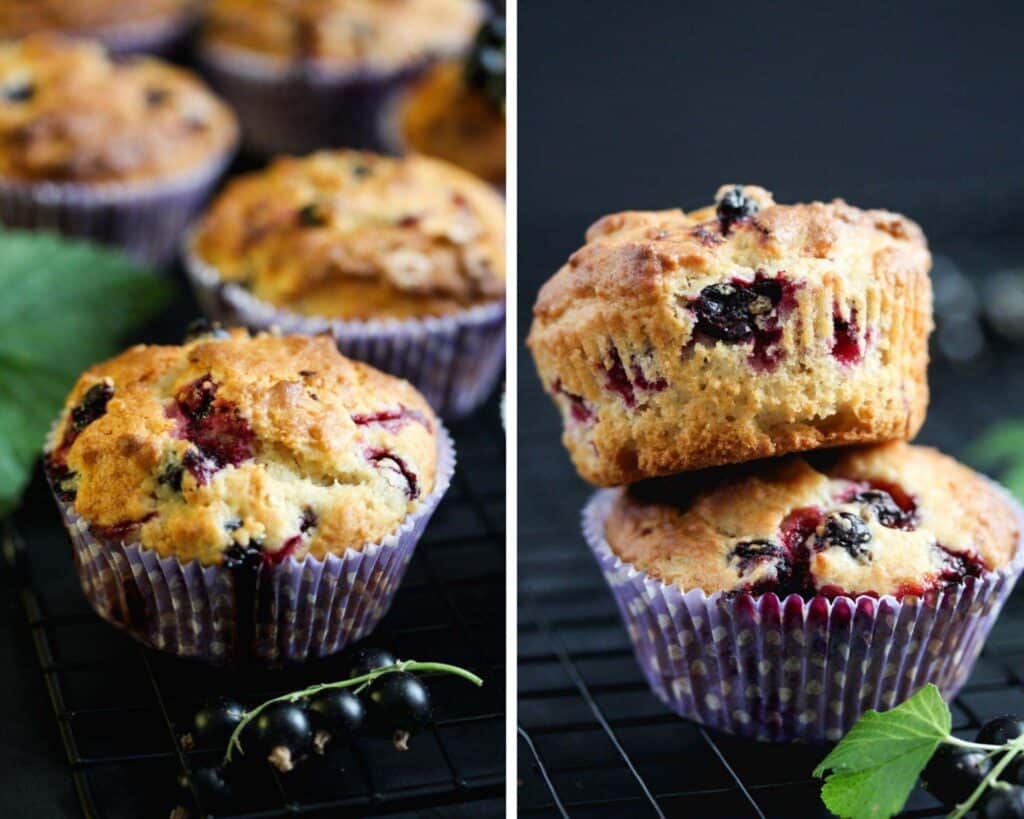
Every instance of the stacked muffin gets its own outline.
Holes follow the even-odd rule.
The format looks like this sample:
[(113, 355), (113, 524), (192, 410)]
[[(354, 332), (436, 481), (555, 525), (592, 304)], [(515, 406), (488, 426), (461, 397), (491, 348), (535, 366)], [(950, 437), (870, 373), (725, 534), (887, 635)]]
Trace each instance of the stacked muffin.
[(905, 443), (921, 428), (927, 404), (927, 340), (931, 327), (930, 255), (919, 227), (899, 215), (833, 203), (779, 205), (760, 187), (725, 186), (712, 207), (697, 211), (627, 212), (605, 217), (588, 230), (586, 243), (541, 290), (529, 339), (543, 383), (564, 417), (564, 441), (582, 477), (609, 488), (596, 493), (584, 512), (584, 530), (615, 595), (645, 674), (657, 694), (678, 713), (716, 728), (764, 740), (835, 740), (867, 709), (892, 707), (930, 681), (951, 697), (963, 682), (1023, 564), (1017, 507), (1000, 488), (940, 453)]

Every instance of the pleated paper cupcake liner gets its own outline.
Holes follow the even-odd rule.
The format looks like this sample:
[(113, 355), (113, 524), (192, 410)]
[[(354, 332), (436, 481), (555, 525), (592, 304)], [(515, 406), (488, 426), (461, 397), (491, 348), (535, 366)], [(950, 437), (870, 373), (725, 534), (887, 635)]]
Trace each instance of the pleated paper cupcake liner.
[(343, 147), (387, 151), (388, 145), (382, 129), (385, 112), (394, 96), (424, 72), (431, 62), (425, 59), (392, 71), (338, 71), (311, 61), (296, 65), (287, 65), (250, 52), (207, 44), (200, 51), (200, 59), (213, 87), (230, 103), (242, 122), (245, 146), (252, 151), (267, 156), (283, 153), (302, 154), (326, 147)]
[(423, 532), (450, 483), (455, 465), (455, 449), (446, 429), (439, 425), (437, 475), (434, 489), (392, 534), (375, 543), (318, 559), (308, 556), (300, 561), (290, 557), (276, 565), (264, 564), (257, 571), (202, 565), (198, 559), (183, 563), (176, 557), (163, 557), (137, 543), (126, 543), (98, 538), (67, 502), (56, 499), (72, 543), (76, 569), (84, 592), (95, 611), (104, 619), (149, 647), (227, 667), (272, 666), (330, 656), (371, 633), (387, 612)]
[(185, 44), (196, 23), (197, 16), (194, 12), (169, 16), (165, 19), (129, 22), (83, 32), (83, 36), (98, 40), (114, 55), (149, 54), (167, 56), (177, 53)]
[(760, 741), (804, 741), (818, 743), (838, 741), (867, 709), (886, 710), (905, 700), (927, 683), (935, 683), (947, 700), (954, 697), (970, 674), (980, 650), (1024, 566), (1024, 550), (1019, 546), (1009, 566), (920, 597), (848, 597), (803, 599), (795, 593), (782, 600), (772, 592), (758, 596), (685, 590), (651, 577), (617, 557), (605, 539), (605, 524), (619, 490), (602, 490), (595, 493), (583, 511), (583, 530), (609, 585), (634, 646), (635, 655), (653, 692), (676, 714), (711, 728)]
[(447, 316), (405, 320), (362, 321), (333, 319), (296, 314), (259, 300), (243, 287), (222, 281), (216, 269), (202, 261), (194, 252), (187, 237), (184, 254), (186, 270), (201, 308), (208, 317), (227, 326), (240, 325), (255, 331), (277, 329), (285, 333), (313, 335), (329, 332), (343, 354), (405, 379), (417, 387), (437, 413), (446, 419), (458, 419), (470, 414), (486, 401), (498, 382), (504, 365), (505, 329), (505, 306), (503, 301), (475, 307)]
[(87, 239), (122, 248), (138, 261), (161, 267), (174, 259), (183, 232), (209, 196), (234, 153), (233, 148), (196, 171), (169, 180), (130, 184), (114, 183), (83, 184), (79, 183), (41, 182), (37, 183), (0, 179), (0, 221), (5, 227), (52, 231), (68, 236)]

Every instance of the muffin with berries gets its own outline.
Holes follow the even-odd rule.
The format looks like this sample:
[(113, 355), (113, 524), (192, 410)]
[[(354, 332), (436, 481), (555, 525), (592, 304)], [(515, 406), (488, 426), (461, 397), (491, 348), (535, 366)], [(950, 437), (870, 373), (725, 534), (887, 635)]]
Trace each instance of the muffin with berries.
[(115, 63), (98, 44), (43, 33), (0, 45), (0, 219), (6, 226), (51, 229), (120, 246), (145, 262), (162, 263), (174, 254), (180, 234), (211, 189), (236, 148), (237, 132), (234, 116), (194, 75), (150, 57)]
[(338, 151), (277, 160), (266, 169), (234, 179), (201, 219), (189, 240), (185, 263), (200, 301), (210, 318), (255, 329), (278, 327), (287, 332), (331, 333), (342, 352), (410, 380), (440, 414), (455, 418), (474, 410), (494, 389), (504, 358), (504, 201), (493, 188), (464, 171), (439, 160), (416, 156), (398, 159), (358, 151)]
[(177, 48), (195, 20), (199, 9), (199, 0), (0, 0), (0, 38), (8, 39), (21, 37), (42, 31), (56, 32), (98, 40), (113, 52), (120, 54), (140, 52), (167, 53)]
[(384, 116), (396, 94), (425, 71), (436, 60), (454, 57), (467, 49), (483, 16), (483, 6), (475, 0), (310, 0), (211, 0), (205, 11), (199, 55), (216, 86), (240, 114), (247, 147), (262, 154), (303, 153), (322, 147), (351, 147), (375, 149), (384, 148)]
[(45, 453), (46, 470), (74, 544), (76, 565), (87, 597), (101, 616), (153, 647), (218, 663), (294, 661), (333, 653), (372, 630), (387, 608), (423, 528), (448, 485), (453, 467), (452, 443), (425, 401), (409, 384), (341, 356), (329, 338), (214, 331), (175, 346), (137, 346), (83, 374), (69, 396)]
[(659, 697), (680, 714), (716, 728), (764, 740), (836, 740), (867, 710), (891, 708), (931, 681), (951, 698), (965, 681), (987, 635), (1024, 564), (1020, 541), (1021, 511), (1002, 489), (938, 451), (901, 442), (770, 460), (653, 480), (597, 493), (584, 513), (584, 530), (617, 600), (646, 676)]
[(469, 55), (464, 60), (450, 60), (437, 64), (398, 101), (391, 125), (396, 150), (416, 152), (448, 160), (499, 186), (505, 182), (505, 19), (491, 16), (480, 28)]
[(929, 250), (918, 226), (902, 216), (882, 210), (861, 210), (841, 202), (781, 205), (764, 189), (729, 185), (719, 190), (715, 206), (686, 214), (680, 210), (623, 212), (602, 218), (587, 231), (587, 242), (540, 291), (528, 341), (545, 387), (562, 413), (565, 443), (582, 477), (608, 487), (663, 475), (825, 447), (910, 439), (922, 425), (927, 403), (927, 343), (932, 324)]

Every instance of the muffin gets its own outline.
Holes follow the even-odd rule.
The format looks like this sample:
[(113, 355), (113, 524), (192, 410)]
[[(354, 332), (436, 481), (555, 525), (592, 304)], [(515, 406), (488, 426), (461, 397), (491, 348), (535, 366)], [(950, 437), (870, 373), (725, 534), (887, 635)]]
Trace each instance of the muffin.
[(0, 0), (0, 39), (18, 38), (41, 31), (57, 32), (99, 40), (111, 51), (120, 54), (139, 52), (167, 53), (179, 46), (195, 19), (199, 5), (197, 0)]
[(216, 331), (175, 346), (137, 346), (83, 374), (71, 393), (46, 450), (45, 467), (74, 543), (76, 564), (86, 594), (98, 614), (154, 648), (221, 663), (294, 661), (333, 653), (372, 630), (386, 611), (421, 532), (448, 485), (453, 467), (451, 443), (426, 402), (409, 384), (341, 356), (329, 338)]
[(482, 26), (466, 60), (450, 60), (437, 64), (398, 101), (392, 125), (396, 152), (412, 151), (445, 159), (498, 186), (504, 185), (506, 141), (505, 112), (505, 20), (494, 16)]
[(240, 113), (247, 147), (262, 154), (301, 153), (328, 146), (379, 149), (384, 147), (383, 116), (395, 94), (427, 69), (433, 61), (461, 54), (469, 45), (484, 12), (477, 0), (268, 0), (211, 0), (206, 11), (199, 54), (214, 84)]
[(276, 160), (265, 170), (235, 178), (217, 198), (192, 233), (186, 253), (186, 265), (201, 304), (211, 319), (258, 329), (277, 327), (287, 332), (331, 333), (342, 352), (412, 381), (438, 413), (451, 417), (463, 416), (485, 400), (496, 384), (504, 358), (504, 202), (492, 188), (463, 171), (442, 161), (416, 156), (398, 159), (356, 151), (337, 151)]
[(760, 187), (725, 186), (717, 193), (717, 206), (686, 214), (679, 210), (619, 213), (602, 218), (587, 231), (587, 242), (540, 291), (528, 341), (543, 383), (560, 410), (564, 424), (563, 439), (581, 476), (595, 484), (611, 486), (664, 475), (825, 447), (912, 438), (923, 422), (928, 396), (926, 377), (928, 335), (932, 327), (929, 251), (919, 227), (898, 214), (853, 208), (843, 202), (779, 205)]
[(238, 131), (232, 114), (190, 73), (151, 58), (114, 63), (98, 44), (40, 33), (0, 46), (0, 220), (9, 227), (48, 228), (122, 247), (144, 262), (162, 263), (174, 254), (181, 233), (233, 154)]
[(892, 707), (930, 681), (952, 698), (968, 676), (981, 646), (1024, 565), (1024, 550), (1020, 549), (1021, 510), (1000, 487), (934, 450), (900, 442), (772, 460), (666, 478), (596, 493), (584, 513), (584, 529), (615, 596), (643, 670), (657, 695), (679, 714), (718, 729), (763, 740), (836, 740), (866, 711)]

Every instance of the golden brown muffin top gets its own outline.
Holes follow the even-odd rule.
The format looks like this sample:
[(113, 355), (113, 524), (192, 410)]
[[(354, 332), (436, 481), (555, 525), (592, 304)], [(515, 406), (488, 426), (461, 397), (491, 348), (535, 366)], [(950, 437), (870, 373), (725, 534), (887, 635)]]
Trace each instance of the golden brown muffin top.
[(482, 6), (474, 0), (212, 0), (207, 9), (203, 34), (204, 44), (211, 47), (238, 49), (286, 64), (302, 60), (314, 60), (335, 67), (393, 70), (430, 57), (455, 54), (467, 47), (482, 16)]
[[(655, 304), (732, 276), (748, 279), (762, 265), (785, 270), (790, 278), (816, 280), (828, 275), (857, 285), (877, 276), (879, 270), (927, 271), (932, 263), (921, 228), (901, 215), (882, 210), (861, 210), (836, 199), (832, 203), (777, 205), (768, 191), (755, 186), (742, 186), (743, 200), (756, 203), (755, 214), (734, 220), (718, 218), (714, 205), (687, 214), (678, 209), (659, 211), (629, 211), (608, 215), (594, 223), (586, 233), (586, 242), (542, 288), (535, 306), (535, 330), (567, 313), (586, 308), (591, 300), (621, 300), (624, 306)], [(718, 203), (739, 186), (725, 185), (715, 195)]]
[(105, 32), (122, 26), (158, 22), (184, 16), (196, 10), (198, 6), (197, 0), (0, 0), (0, 37), (21, 37), (37, 31), (61, 31), (81, 34)]
[(390, 535), (434, 488), (437, 456), (437, 419), (421, 395), (406, 382), (342, 357), (329, 337), (259, 335), (251, 338), (243, 331), (217, 331), (179, 346), (137, 346), (83, 374), (69, 396), (46, 464), (57, 489), (99, 537), (138, 542), (164, 556), (175, 555), (183, 561), (197, 558), (207, 565), (244, 559), (255, 550), (267, 562), (355, 550)]
[(800, 456), (761, 462), (721, 472), (692, 473), (684, 478), (650, 482), (620, 492), (605, 527), (608, 542), (620, 559), (661, 580), (688, 589), (789, 593), (917, 595), (1007, 565), (1017, 551), (1020, 534), (1018, 516), (1004, 494), (976, 473), (934, 449), (898, 443), (842, 451), (832, 464), (816, 468)]
[(401, 318), (441, 315), (502, 298), (504, 291), (504, 201), (489, 185), (448, 163), (423, 157), (391, 158), (358, 151), (319, 152), (305, 158), (280, 158), (264, 170), (235, 178), (216, 200), (199, 225), (193, 250), (225, 280), (245, 286), (259, 299), (297, 313), (346, 319)]
[(187, 174), (233, 149), (238, 135), (234, 115), (192, 74), (150, 57), (114, 63), (99, 45), (44, 33), (0, 45), (0, 177), (19, 180), (95, 183), (152, 181)]
[(461, 61), (452, 60), (439, 64), (429, 71), (411, 90), (401, 106), (399, 113), (402, 142), (412, 150), (447, 160), (494, 184), (503, 184), (505, 177), (505, 152), (506, 130), (504, 113), (483, 95), (479, 88), (467, 82), (465, 66)]

